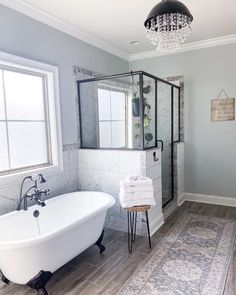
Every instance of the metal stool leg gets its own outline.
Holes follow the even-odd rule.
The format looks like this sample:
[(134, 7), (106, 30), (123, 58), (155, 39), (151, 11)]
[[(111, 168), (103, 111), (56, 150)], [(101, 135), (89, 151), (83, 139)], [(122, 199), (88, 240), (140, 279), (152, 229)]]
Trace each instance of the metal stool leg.
[(133, 212), (128, 211), (127, 214), (128, 212), (128, 249), (130, 253), (132, 252), (133, 244), (134, 228), (134, 217), (132, 213)]
[(132, 235), (131, 226), (130, 213), (131, 212), (127, 211), (128, 227), (128, 250), (131, 254), (132, 250)]
[(132, 219), (133, 217), (133, 232), (132, 241), (135, 241), (136, 236), (136, 232), (137, 218), (137, 212), (133, 212), (132, 216), (133, 215)]
[(147, 229), (148, 232), (149, 246), (151, 250), (151, 242), (150, 231), (149, 224), (148, 211), (145, 212), (146, 217)]
[(133, 244), (134, 240), (135, 242), (136, 234), (136, 230), (137, 216), (137, 212), (135, 212), (127, 211), (128, 223), (128, 249), (130, 253), (132, 252)]

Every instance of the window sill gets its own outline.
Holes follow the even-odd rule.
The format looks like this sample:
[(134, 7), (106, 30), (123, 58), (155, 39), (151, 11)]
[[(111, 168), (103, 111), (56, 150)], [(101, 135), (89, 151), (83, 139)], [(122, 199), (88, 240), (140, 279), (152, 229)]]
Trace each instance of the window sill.
[(63, 171), (63, 165), (59, 165), (61, 166), (47, 166), (32, 168), (26, 170), (18, 171), (16, 172), (3, 175), (0, 176), (0, 189), (4, 187), (8, 187), (14, 185), (21, 184), (22, 181), (24, 177), (31, 175), (36, 175), (41, 173), (43, 174), (45, 178), (62, 173)]

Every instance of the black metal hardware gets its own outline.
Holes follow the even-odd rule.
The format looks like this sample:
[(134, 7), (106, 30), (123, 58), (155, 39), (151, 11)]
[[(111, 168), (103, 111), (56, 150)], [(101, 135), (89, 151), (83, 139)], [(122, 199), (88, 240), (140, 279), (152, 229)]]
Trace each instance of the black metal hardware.
[(167, 201), (165, 205), (171, 201), (174, 197), (174, 88), (172, 85), (171, 90), (171, 124), (172, 122), (171, 127), (171, 168), (172, 166), (171, 173), (171, 179), (172, 183), (171, 188), (171, 196), (170, 200)]
[(185, 17), (189, 18), (190, 22), (194, 21), (193, 20), (193, 17), (189, 10), (182, 2), (174, 0), (163, 0), (154, 6), (148, 15), (146, 21), (144, 22), (144, 26), (148, 29), (149, 29), (152, 21), (156, 22), (155, 21), (156, 17), (161, 15), (170, 14), (176, 14), (178, 13), (182, 15), (185, 15)]
[(180, 87), (170, 82), (156, 76), (151, 74), (144, 71), (130, 71), (132, 72), (128, 72), (119, 74), (109, 75), (107, 76), (103, 76), (91, 78), (79, 80), (76, 82), (80, 84), (82, 83), (91, 82), (95, 82), (103, 80), (108, 80), (118, 78), (120, 78), (137, 75), (141, 74), (147, 76), (156, 80), (160, 82), (162, 82), (168, 85), (173, 86), (177, 88), (181, 88)]
[(143, 75), (141, 74), (139, 74), (140, 88), (140, 107), (139, 105), (140, 109), (140, 120), (142, 128), (140, 135), (140, 140), (141, 150), (144, 150), (145, 145), (144, 144), (144, 127), (142, 122), (144, 122), (144, 104), (143, 87)]
[[(173, 199), (174, 195), (173, 167), (173, 157), (174, 135), (173, 131), (174, 129), (174, 115), (173, 95), (174, 89), (178, 89), (178, 100), (178, 130), (180, 135), (180, 87), (170, 82), (155, 76), (144, 71), (133, 71), (126, 73), (116, 74), (108, 76), (93, 77), (88, 79), (79, 80), (77, 81), (78, 93), (78, 104), (79, 120), (79, 124), (80, 148), (92, 149), (113, 150), (148, 150), (158, 146), (158, 142), (163, 152), (164, 145), (163, 141), (158, 139), (158, 129), (157, 120), (158, 114), (157, 114), (158, 108), (158, 82), (171, 86), (171, 150), (172, 178), (172, 182), (171, 187), (172, 195), (168, 201), (163, 206)], [(140, 149), (138, 148), (100, 148), (96, 146), (88, 146), (84, 144), (83, 139), (82, 117), (81, 110), (81, 106), (80, 87), (83, 83), (92, 82), (96, 82), (106, 80), (113, 80), (120, 79), (126, 77), (135, 77), (133, 76), (139, 77), (140, 97), (140, 104), (139, 108), (141, 121), (140, 119)], [(155, 109), (156, 113), (155, 120), (155, 134), (152, 135), (155, 137), (155, 146), (145, 146), (144, 143), (145, 134), (144, 133), (143, 119), (144, 115), (143, 96), (145, 89), (143, 90), (144, 85), (143, 81), (145, 76), (155, 80)], [(180, 140), (179, 134), (177, 139)]]
[[(79, 128), (80, 146), (81, 148), (92, 149), (116, 150), (144, 150), (150, 149), (156, 146), (145, 147), (144, 142), (144, 130), (143, 121), (144, 117), (143, 94), (143, 77), (146, 76), (155, 80), (155, 109), (157, 110), (157, 82), (161, 82), (177, 89), (180, 89), (180, 87), (170, 82), (155, 76), (151, 74), (144, 71), (132, 71), (126, 73), (116, 74), (108, 76), (104, 76), (89, 78), (87, 79), (77, 80), (78, 102), (79, 124)], [(140, 96), (140, 101), (141, 103), (139, 107), (140, 115), (140, 139), (141, 147), (140, 149), (134, 148), (100, 148), (96, 146), (85, 146), (83, 140), (82, 116), (81, 107), (80, 85), (84, 83), (92, 82), (96, 82), (104, 80), (109, 80), (127, 77), (139, 76)], [(157, 116), (155, 116), (155, 138), (157, 141)]]
[(38, 295), (48, 295), (48, 293), (46, 289), (46, 285), (51, 278), (52, 277), (52, 273), (48, 271), (45, 271), (41, 270), (38, 274), (29, 281), (26, 285), (32, 289), (36, 290), (38, 293)]
[(159, 161), (159, 157), (157, 157), (156, 152), (153, 152), (153, 161)]
[(6, 275), (2, 274), (2, 282), (8, 285), (10, 282), (5, 276)]
[(148, 211), (145, 212), (146, 217), (147, 229), (148, 232), (149, 246), (151, 250), (151, 240), (150, 233), (149, 222)]
[[(21, 210), (21, 205), (23, 200), (24, 207), (24, 211), (28, 209), (28, 201), (27, 203), (28, 198), (31, 200), (35, 199), (35, 200), (37, 204), (42, 206), (43, 207), (47, 205), (41, 200), (42, 195), (46, 195), (45, 196), (49, 194), (50, 190), (39, 190), (38, 187), (38, 181), (41, 183), (45, 183), (46, 181), (42, 174), (38, 174), (38, 179), (34, 180), (32, 176), (26, 176), (23, 180), (21, 184), (19, 201), (17, 205), (17, 206), (16, 210), (19, 211)], [(34, 185), (27, 189), (23, 196), (23, 188), (24, 184), (27, 179), (29, 179), (33, 182), (34, 181)], [(29, 194), (30, 190), (34, 190), (34, 192), (33, 194)]]
[(161, 150), (162, 152), (164, 148), (164, 144), (162, 140), (157, 140), (157, 145), (159, 141), (161, 144)]
[(106, 248), (105, 247), (102, 243), (102, 242), (104, 235), (104, 230), (103, 230), (99, 238), (95, 244), (95, 245), (99, 247), (100, 251), (100, 254), (104, 252)]
[[(127, 210), (128, 228), (128, 249), (129, 253), (132, 253), (133, 247), (133, 242), (135, 241), (136, 237), (137, 218), (137, 211), (131, 211)], [(149, 244), (150, 250), (151, 248), (151, 241), (149, 224), (148, 211), (145, 211), (146, 221), (147, 227), (147, 231)]]

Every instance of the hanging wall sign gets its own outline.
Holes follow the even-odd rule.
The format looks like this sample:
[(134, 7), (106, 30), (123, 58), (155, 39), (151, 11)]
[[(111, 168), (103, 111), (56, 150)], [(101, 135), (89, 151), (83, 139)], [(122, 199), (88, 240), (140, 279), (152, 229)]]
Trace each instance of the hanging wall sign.
[(235, 98), (225, 98), (219, 99), (220, 94), (223, 92), (226, 94), (224, 90), (222, 90), (219, 95), (217, 99), (212, 99), (211, 102), (211, 120), (214, 121), (230, 121), (235, 120)]

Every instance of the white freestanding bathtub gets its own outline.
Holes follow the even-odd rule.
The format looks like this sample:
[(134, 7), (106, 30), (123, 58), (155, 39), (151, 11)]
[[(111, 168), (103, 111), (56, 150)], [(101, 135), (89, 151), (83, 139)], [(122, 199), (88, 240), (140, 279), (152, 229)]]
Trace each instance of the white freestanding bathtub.
[[(115, 204), (113, 196), (99, 192), (75, 192), (73, 193), (65, 194), (46, 201), (46, 207), (35, 206), (29, 207), (28, 211), (15, 211), (0, 217), (0, 268), (6, 278), (11, 281), (18, 284), (26, 284), (42, 270), (51, 272), (52, 273), (79, 254), (98, 240), (103, 230), (104, 223), (107, 209)], [(38, 210), (40, 214), (37, 218), (32, 215), (35, 210)]]

